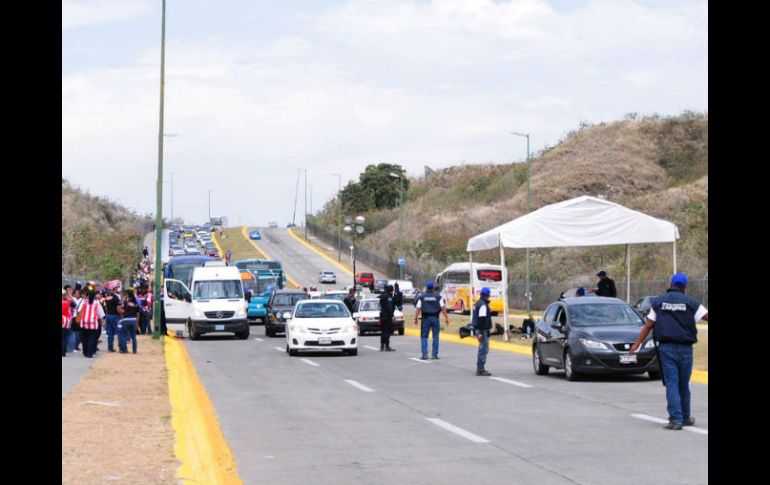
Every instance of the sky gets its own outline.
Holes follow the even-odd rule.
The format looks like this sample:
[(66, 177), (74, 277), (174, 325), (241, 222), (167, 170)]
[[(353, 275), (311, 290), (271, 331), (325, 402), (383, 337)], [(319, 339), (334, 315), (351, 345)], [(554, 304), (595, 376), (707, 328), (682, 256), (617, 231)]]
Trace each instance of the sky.
[[(296, 222), (302, 221), (306, 169), (308, 190), (307, 207), (316, 212), (337, 193), (338, 183), (354, 182), (369, 163), (400, 163), (411, 176), (421, 176), (426, 165), (434, 169), (465, 163), (508, 163), (526, 160), (526, 138), (510, 135), (511, 130), (530, 134), (532, 153), (554, 145), (581, 124), (617, 121), (627, 113), (675, 115), (685, 110), (708, 111), (708, 3), (702, 0), (329, 0), (168, 0), (166, 10), (165, 93), (164, 130), (164, 142), (164, 217), (169, 217), (173, 184), (173, 216), (203, 224), (210, 214), (228, 216), (230, 224), (266, 225), (271, 220), (283, 225), (294, 217), (297, 183), (300, 175)], [(161, 0), (62, 0), (62, 175), (76, 186), (118, 202), (141, 214), (155, 214), (160, 92)]]

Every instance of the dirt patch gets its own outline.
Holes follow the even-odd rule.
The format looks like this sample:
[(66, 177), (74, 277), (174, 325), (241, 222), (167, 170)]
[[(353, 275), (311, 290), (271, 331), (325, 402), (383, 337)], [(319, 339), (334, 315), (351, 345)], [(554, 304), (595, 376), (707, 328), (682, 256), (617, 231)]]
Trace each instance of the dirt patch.
[(138, 354), (104, 353), (62, 401), (62, 484), (121, 484), (142, 485), (177, 484), (176, 471), (178, 463), (173, 454), (174, 433), (170, 423), (171, 409), (162, 340), (153, 340), (148, 336), (138, 336)]

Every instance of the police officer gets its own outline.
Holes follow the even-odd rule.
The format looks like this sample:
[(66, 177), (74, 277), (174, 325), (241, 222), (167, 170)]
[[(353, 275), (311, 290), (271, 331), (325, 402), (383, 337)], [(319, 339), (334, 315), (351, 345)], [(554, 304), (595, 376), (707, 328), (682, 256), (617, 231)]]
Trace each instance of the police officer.
[(394, 301), (395, 307), (400, 311), (404, 310), (403, 309), (403, 294), (400, 289), (398, 283), (394, 283)]
[(477, 360), (477, 376), (491, 376), (491, 373), (485, 370), (485, 365), (489, 347), (489, 334), (492, 327), (492, 323), (491, 312), (489, 306), (490, 289), (487, 287), (483, 287), (480, 293), (480, 298), (474, 306), (472, 321), (472, 325), (476, 331), (479, 344)]
[(426, 283), (426, 292), (420, 295), (417, 300), (414, 321), (415, 327), (421, 312), (423, 316), (421, 328), (421, 338), (422, 360), (427, 360), (428, 338), (429, 331), (433, 336), (432, 351), (432, 359), (439, 359), (438, 353), (439, 345), (439, 335), (440, 329), (439, 314), (443, 312), (447, 327), (450, 323), (444, 300), (440, 295), (434, 292), (434, 285), (431, 280)]
[(616, 297), (617, 293), (614, 281), (608, 277), (606, 272), (603, 269), (596, 274), (600, 279), (597, 284), (597, 288), (593, 289), (597, 296), (612, 297)]
[(683, 273), (678, 273), (672, 276), (670, 288), (665, 294), (651, 299), (651, 309), (647, 316), (647, 320), (637, 340), (628, 353), (634, 355), (651, 330), (653, 331), (653, 338), (658, 342), (659, 356), (665, 384), (669, 422), (664, 429), (681, 430), (683, 426), (692, 426), (696, 421), (690, 414), (690, 394), (689, 383), (692, 371), (693, 359), (692, 345), (697, 342), (697, 331), (696, 322), (702, 319), (708, 321), (708, 311), (699, 301), (685, 294), (687, 283), (687, 276)]
[(346, 306), (352, 315), (356, 310), (357, 305), (357, 301), (355, 297), (355, 291), (356, 293), (355, 287), (348, 288), (348, 294), (343, 300), (343, 302)]
[(393, 285), (388, 285), (384, 293), (380, 297), (380, 311), (381, 333), (381, 346), (380, 351), (394, 351), (395, 349), (391, 348), (389, 344), (392, 329), (393, 317), (395, 309), (395, 303), (393, 293), (394, 289)]

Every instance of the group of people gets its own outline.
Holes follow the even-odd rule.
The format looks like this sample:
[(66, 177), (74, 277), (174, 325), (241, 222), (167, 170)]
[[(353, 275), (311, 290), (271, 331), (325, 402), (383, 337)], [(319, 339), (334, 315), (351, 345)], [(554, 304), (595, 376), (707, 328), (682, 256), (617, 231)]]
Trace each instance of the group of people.
[(123, 289), (113, 284), (106, 284), (101, 288), (94, 281), (90, 281), (84, 286), (78, 283), (73, 287), (66, 284), (62, 290), (62, 358), (69, 352), (81, 352), (85, 358), (93, 358), (98, 349), (102, 329), (106, 331), (108, 352), (115, 352), (115, 342), (116, 336), (118, 341), (118, 352), (128, 353), (128, 341), (131, 340), (133, 353), (137, 353), (137, 333), (149, 335), (152, 331), (152, 310), (153, 296), (148, 287), (142, 286), (136, 289), (130, 288)]

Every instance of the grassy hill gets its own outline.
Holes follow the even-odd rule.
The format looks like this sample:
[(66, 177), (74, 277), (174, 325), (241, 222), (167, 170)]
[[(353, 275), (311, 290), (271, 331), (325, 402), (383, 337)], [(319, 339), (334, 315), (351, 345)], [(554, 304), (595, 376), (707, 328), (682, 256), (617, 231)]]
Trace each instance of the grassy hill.
[(71, 185), (66, 179), (62, 179), (62, 270), (65, 274), (101, 280), (120, 279), (124, 278), (128, 269), (135, 265), (141, 255), (142, 242), (144, 233), (152, 227), (152, 222), (148, 216), (142, 217), (123, 207), (102, 197), (93, 196)]
[[(597, 196), (675, 223), (681, 232), (677, 247), (678, 269), (700, 278), (708, 272), (708, 114), (686, 112), (679, 116), (667, 118), (653, 117), (638, 119), (632, 114), (621, 121), (591, 125), (583, 124), (557, 144), (531, 157), (531, 210), (549, 204), (582, 195)], [(427, 272), (436, 272), (451, 262), (466, 260), (465, 246), (468, 238), (526, 213), (526, 163), (457, 166), (435, 171), (426, 171), (426, 175), (411, 180), (405, 206), (404, 242), (408, 260)], [(614, 277), (625, 274), (625, 246), (606, 246), (593, 248), (540, 249), (531, 251), (532, 281), (549, 282), (571, 281), (583, 277), (593, 282), (596, 269), (604, 268)], [(363, 241), (364, 246), (396, 261), (399, 235), (398, 208), (366, 213), (368, 234)], [(632, 272), (635, 279), (665, 278), (671, 274), (671, 244), (648, 244), (633, 247)], [(525, 275), (524, 251), (511, 251), (509, 269), (512, 279)], [(329, 229), (333, 228), (336, 203), (332, 202), (312, 220)], [(481, 260), (496, 261), (498, 256), (495, 250), (481, 256)]]

